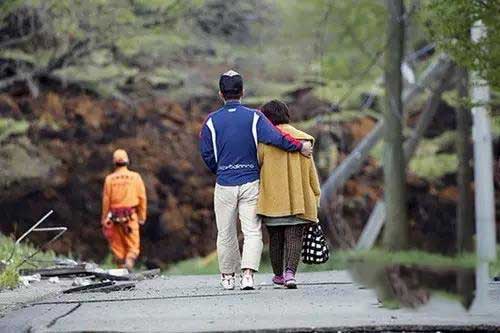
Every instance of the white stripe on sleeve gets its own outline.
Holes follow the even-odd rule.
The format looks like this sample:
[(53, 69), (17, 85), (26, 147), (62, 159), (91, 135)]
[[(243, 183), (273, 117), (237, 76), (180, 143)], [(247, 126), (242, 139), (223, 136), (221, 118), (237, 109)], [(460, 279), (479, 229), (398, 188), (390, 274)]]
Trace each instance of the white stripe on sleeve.
[(252, 128), (252, 132), (254, 140), (256, 147), (257, 148), (258, 148), (258, 144), (257, 129), (257, 124), (260, 117), (257, 113), (254, 113), (253, 118)]
[(213, 124), (211, 117), (207, 122), (206, 124), (210, 131), (212, 140), (214, 153), (216, 163), (218, 160), (217, 146), (216, 139), (216, 133), (215, 128)]

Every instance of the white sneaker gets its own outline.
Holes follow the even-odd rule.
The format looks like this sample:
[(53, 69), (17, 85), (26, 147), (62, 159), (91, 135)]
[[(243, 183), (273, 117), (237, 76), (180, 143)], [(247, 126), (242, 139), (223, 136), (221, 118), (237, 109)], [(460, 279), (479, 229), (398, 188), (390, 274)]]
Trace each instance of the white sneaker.
[(244, 273), (241, 275), (240, 286), (241, 290), (253, 290), (254, 288), (254, 281), (253, 274), (249, 273)]
[(234, 275), (225, 274), (221, 274), (221, 283), (222, 287), (226, 290), (234, 290), (235, 288), (235, 279)]

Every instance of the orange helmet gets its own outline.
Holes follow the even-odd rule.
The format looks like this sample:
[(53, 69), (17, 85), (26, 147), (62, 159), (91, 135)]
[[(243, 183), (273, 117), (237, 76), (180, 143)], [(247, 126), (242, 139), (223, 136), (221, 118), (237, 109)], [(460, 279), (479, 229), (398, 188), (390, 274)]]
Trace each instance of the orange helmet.
[(129, 159), (128, 155), (126, 151), (122, 149), (117, 149), (113, 154), (113, 161), (115, 164), (122, 163), (129, 163)]

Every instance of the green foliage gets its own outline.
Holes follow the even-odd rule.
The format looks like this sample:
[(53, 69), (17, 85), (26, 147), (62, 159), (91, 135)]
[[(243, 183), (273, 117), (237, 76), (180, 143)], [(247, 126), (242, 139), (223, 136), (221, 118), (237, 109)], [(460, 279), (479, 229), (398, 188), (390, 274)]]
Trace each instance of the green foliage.
[[(439, 136), (432, 139), (422, 139), (415, 154), (410, 161), (409, 166), (410, 171), (418, 176), (430, 181), (434, 181), (448, 174), (456, 172), (458, 160), (456, 154), (452, 154), (444, 152), (449, 150), (449, 148), (454, 146), (455, 143), (456, 131), (446, 131)], [(370, 153), (371, 156), (376, 159), (378, 163), (382, 163), (383, 155), (383, 143), (381, 142), (375, 146)]]
[[(6, 14), (21, 19), (33, 19), (40, 23), (33, 35), (29, 29), (21, 33), (22, 38), (0, 50), (0, 57), (24, 61), (27, 67), (47, 67), (75, 46), (81, 46), (67, 58), (55, 73), (67, 82), (77, 83), (104, 95), (116, 95), (125, 91), (133, 97), (135, 86), (128, 84), (144, 77), (151, 83), (150, 89), (158, 89), (174, 98), (186, 99), (195, 94), (215, 94), (217, 81), (208, 79), (230, 66), (244, 73), (247, 79), (247, 97), (255, 97), (254, 103), (277, 97), (285, 91), (277, 86), (303, 85), (305, 80), (343, 81), (342, 88), (331, 85), (318, 90), (318, 96), (335, 101), (352, 89), (352, 97), (348, 101), (349, 105), (358, 103), (359, 93), (371, 87), (365, 84), (382, 73), (377, 66), (366, 70), (383, 45), (385, 29), (385, 7), (379, 1), (363, 0), (352, 2), (342, 2), (327, 0), (300, 1), (296, 0), (257, 0), (228, 2), (224, 0), (108, 0), (69, 1), (65, 0), (21, 0), (5, 5)], [(360, 75), (362, 84), (356, 80), (351, 86), (349, 80)], [(166, 71), (183, 75), (164, 75)], [(8, 24), (7, 20), (2, 20), (0, 26)]]
[(11, 136), (16, 135), (20, 135), (26, 133), (29, 127), (29, 123), (25, 121), (20, 121), (9, 118), (0, 118), (0, 144), (5, 140)]
[(457, 169), (458, 160), (456, 154), (452, 154), (442, 153), (443, 154), (427, 155), (420, 155), (416, 157), (410, 161), (410, 170), (418, 176), (431, 181), (437, 180), (445, 175), (454, 173)]
[(498, 115), (496, 115), (492, 116), (491, 120), (492, 122), (492, 134), (497, 137), (500, 136), (500, 114)]
[[(500, 88), (500, 34), (500, 22), (498, 14), (500, 10), (500, 1), (464, 0), (428, 0), (424, 6), (425, 10), (422, 15), (422, 19), (428, 26), (431, 37), (437, 41), (439, 47), (451, 55), (457, 63), (471, 70), (478, 71), (482, 77), (486, 78), (494, 89)], [(477, 44), (472, 43), (470, 29), (478, 19), (482, 21), (487, 28), (487, 36)]]

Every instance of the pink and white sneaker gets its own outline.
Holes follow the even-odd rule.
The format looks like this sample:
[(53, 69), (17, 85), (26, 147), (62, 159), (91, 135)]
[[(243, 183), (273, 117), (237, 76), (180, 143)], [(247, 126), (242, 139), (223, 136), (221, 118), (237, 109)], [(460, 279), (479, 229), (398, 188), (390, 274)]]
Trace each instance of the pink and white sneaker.
[(273, 284), (276, 286), (283, 286), (285, 282), (283, 275), (274, 275), (272, 279)]
[(292, 270), (288, 269), (287, 269), (284, 275), (284, 284), (286, 288), (291, 289), (296, 289), (297, 287), (297, 283), (295, 278), (295, 274)]

